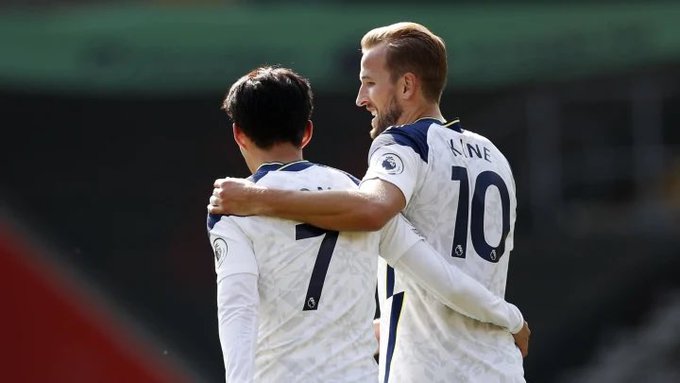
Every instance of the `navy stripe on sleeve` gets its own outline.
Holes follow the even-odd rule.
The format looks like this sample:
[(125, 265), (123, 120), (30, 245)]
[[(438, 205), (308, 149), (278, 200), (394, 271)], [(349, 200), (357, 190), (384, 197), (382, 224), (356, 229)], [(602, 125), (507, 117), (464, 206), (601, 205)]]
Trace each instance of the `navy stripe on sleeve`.
[(421, 158), (424, 162), (428, 162), (428, 158), (429, 148), (427, 142), (427, 136), (429, 128), (434, 121), (429, 119), (420, 120), (412, 124), (390, 128), (382, 133), (373, 142), (369, 154), (369, 160), (374, 151), (381, 147), (395, 144), (412, 148)]
[(218, 221), (219, 222), (222, 216), (223, 215), (217, 214), (208, 214), (207, 219), (207, 225), (208, 231), (212, 230)]

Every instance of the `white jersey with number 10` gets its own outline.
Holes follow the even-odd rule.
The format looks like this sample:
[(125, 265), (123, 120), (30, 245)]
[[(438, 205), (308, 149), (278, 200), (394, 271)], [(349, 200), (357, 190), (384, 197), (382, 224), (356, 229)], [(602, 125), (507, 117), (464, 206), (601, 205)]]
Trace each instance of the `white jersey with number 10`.
[[(374, 140), (369, 156), (369, 169), (364, 180), (379, 178), (395, 185), (403, 192), (407, 202), (404, 215), (438, 252), (497, 295), (503, 297), (505, 293), (509, 256), (512, 249), (516, 206), (515, 184), (508, 161), (489, 140), (477, 134), (462, 129), (458, 120), (446, 125), (428, 117), (411, 124), (388, 129)], [(379, 293), (381, 301), (381, 382), (523, 382), (522, 357), (509, 332), (489, 324), (478, 322), (446, 307), (415, 282), (391, 268), (381, 259), (379, 274)]]

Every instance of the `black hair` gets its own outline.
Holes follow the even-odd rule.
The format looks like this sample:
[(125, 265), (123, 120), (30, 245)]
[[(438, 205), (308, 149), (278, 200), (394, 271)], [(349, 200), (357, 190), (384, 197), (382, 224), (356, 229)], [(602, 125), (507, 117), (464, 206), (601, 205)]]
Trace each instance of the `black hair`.
[(288, 142), (300, 148), (307, 121), (311, 118), (313, 107), (313, 95), (309, 81), (292, 70), (286, 68), (266, 66), (254, 69), (234, 83), (227, 94), (222, 107), (227, 114), (256, 145), (263, 149), (267, 149), (276, 143)]

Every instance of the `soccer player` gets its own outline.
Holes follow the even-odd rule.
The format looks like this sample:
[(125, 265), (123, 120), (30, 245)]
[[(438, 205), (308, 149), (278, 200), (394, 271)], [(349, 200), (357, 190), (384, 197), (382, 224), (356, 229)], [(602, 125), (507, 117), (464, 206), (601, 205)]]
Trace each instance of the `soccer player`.
[[(343, 230), (377, 230), (401, 211), (440, 254), (499, 296), (504, 296), (516, 214), (515, 184), (509, 163), (500, 151), (486, 138), (463, 128), (458, 118), (447, 122), (440, 112), (439, 104), (447, 76), (447, 60), (444, 42), (422, 25), (406, 22), (373, 29), (362, 38), (361, 81), (356, 104), (373, 114), (371, 136), (374, 140), (369, 153), (369, 168), (358, 191), (326, 191), (310, 194), (262, 187), (237, 180), (224, 179), (216, 181), (209, 211), (276, 216), (307, 222), (326, 229)], [(381, 261), (379, 275), (381, 309), (380, 382), (524, 382), (522, 359), (528, 351), (518, 342), (521, 352), (513, 345), (513, 338), (508, 332), (491, 325), (477, 321), (448, 308), (417, 280)], [(526, 325), (520, 334), (527, 340), (530, 333)]]
[[(379, 372), (374, 359), (375, 341), (371, 324), (375, 309), (374, 295), (379, 250), (387, 263), (423, 284), (429, 292), (443, 302), (475, 318), (496, 324), (517, 332), (525, 323), (518, 310), (445, 261), (419, 236), (403, 217), (393, 219), (379, 232), (341, 232), (321, 229), (309, 224), (274, 218), (208, 215), (208, 230), (215, 257), (217, 279), (218, 323), (227, 381), (298, 382), (374, 382)], [(312, 137), (312, 93), (307, 81), (287, 68), (262, 67), (245, 75), (230, 88), (223, 106), (233, 121), (233, 134), (248, 167), (254, 173), (249, 179), (259, 185), (299, 190), (310, 196), (320, 190), (356, 190), (356, 179), (341, 171), (302, 160), (302, 149)]]

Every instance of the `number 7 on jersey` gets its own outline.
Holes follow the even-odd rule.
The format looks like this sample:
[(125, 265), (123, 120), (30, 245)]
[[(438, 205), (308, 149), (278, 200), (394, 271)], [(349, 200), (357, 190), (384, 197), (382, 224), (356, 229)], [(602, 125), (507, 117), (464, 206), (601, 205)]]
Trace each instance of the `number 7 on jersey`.
[(312, 272), (306, 296), (303, 307), (303, 311), (317, 310), (321, 293), (332, 255), (340, 232), (336, 231), (322, 229), (309, 224), (298, 224), (296, 227), (296, 240), (300, 240), (315, 237), (323, 235), (324, 237), (321, 243)]

